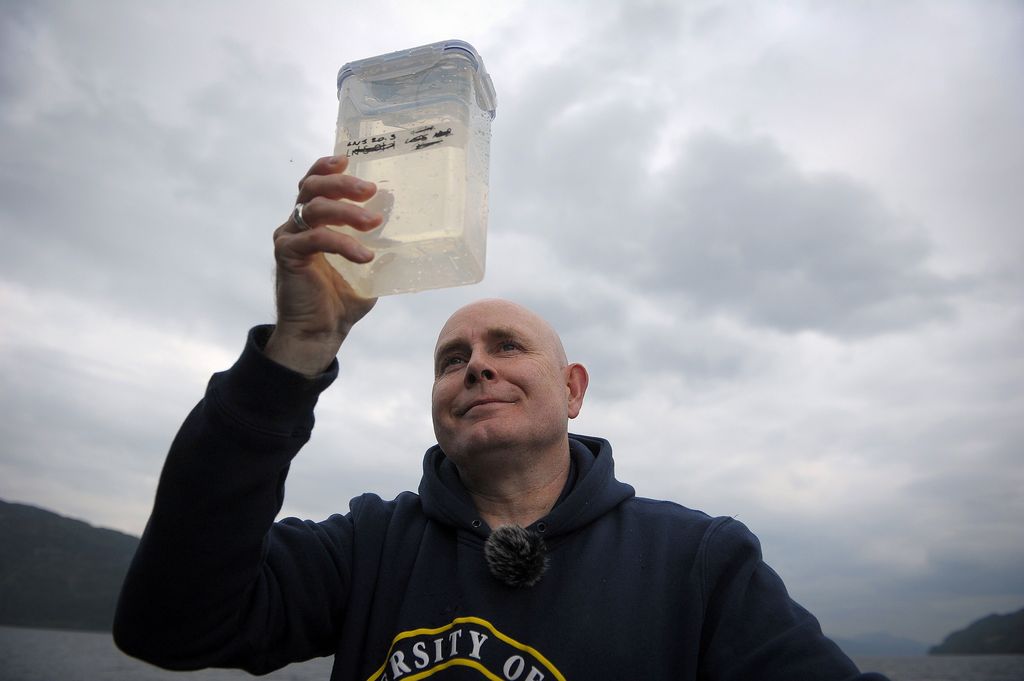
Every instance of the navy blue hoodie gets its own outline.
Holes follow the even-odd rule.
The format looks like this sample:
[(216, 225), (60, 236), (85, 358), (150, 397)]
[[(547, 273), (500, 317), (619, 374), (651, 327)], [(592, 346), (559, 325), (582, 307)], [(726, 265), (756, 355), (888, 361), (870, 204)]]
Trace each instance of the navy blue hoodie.
[(545, 539), (549, 567), (534, 587), (510, 587), (490, 574), (482, 549), (490, 533), (460, 483), (454, 466), (436, 446), (426, 452), (419, 494), (405, 493), (388, 502), (368, 493), (351, 501), (349, 513), (321, 521), (274, 520), (281, 506), (289, 463), (310, 435), (317, 396), (333, 381), (338, 365), (310, 380), (270, 362), (259, 350), (269, 330), (258, 326), (235, 366), (211, 379), (206, 395), (185, 421), (168, 454), (149, 522), (122, 590), (113, 634), (119, 646), (130, 654), (174, 670), (226, 665), (261, 673), (317, 656), (335, 655), (333, 681), (411, 681), (424, 678), (522, 681), (628, 679), (771, 681), (883, 679), (876, 674), (862, 674), (821, 631), (815, 618), (789, 598), (780, 578), (762, 561), (758, 541), (742, 524), (730, 518), (714, 518), (669, 502), (637, 498), (632, 487), (614, 478), (611, 446), (603, 439), (573, 435), (570, 439), (572, 471), (564, 493), (550, 513), (529, 528)]

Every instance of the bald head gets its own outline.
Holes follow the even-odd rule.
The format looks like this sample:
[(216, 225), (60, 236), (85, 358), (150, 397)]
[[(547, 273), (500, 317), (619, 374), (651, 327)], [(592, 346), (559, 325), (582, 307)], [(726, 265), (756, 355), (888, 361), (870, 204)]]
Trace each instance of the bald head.
[(444, 345), (456, 336), (454, 330), (466, 328), (467, 324), (478, 326), (482, 324), (490, 324), (493, 332), (520, 330), (520, 334), (527, 333), (549, 354), (553, 362), (560, 368), (567, 366), (568, 360), (561, 340), (557, 332), (546, 320), (522, 305), (503, 299), (483, 299), (464, 306), (451, 315), (440, 331), (435, 348), (435, 367)]

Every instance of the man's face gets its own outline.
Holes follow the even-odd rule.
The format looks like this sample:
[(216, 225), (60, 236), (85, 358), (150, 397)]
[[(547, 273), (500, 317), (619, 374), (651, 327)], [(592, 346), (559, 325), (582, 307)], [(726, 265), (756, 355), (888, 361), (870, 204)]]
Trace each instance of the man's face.
[(491, 449), (512, 447), (545, 448), (565, 440), (568, 420), (578, 414), (586, 384), (585, 371), (580, 365), (567, 365), (559, 338), (544, 321), (521, 306), (504, 301), (483, 301), (463, 307), (452, 316), (441, 331), (435, 351), (435, 377), (432, 393), (432, 414), (436, 437), (444, 452), (456, 462)]

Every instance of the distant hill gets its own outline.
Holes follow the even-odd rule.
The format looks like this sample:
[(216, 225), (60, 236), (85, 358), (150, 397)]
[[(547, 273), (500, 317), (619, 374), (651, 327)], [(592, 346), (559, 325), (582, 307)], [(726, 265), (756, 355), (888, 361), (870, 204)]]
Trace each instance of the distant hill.
[(110, 630), (120, 586), (139, 540), (135, 537), (109, 529), (103, 529), (32, 506), (0, 501), (0, 625), (93, 630)]
[(861, 635), (854, 638), (845, 639), (832, 637), (833, 641), (849, 656), (901, 656), (922, 655), (926, 653), (929, 645), (913, 640), (894, 636), (887, 633), (880, 632)]
[(989, 615), (974, 622), (964, 629), (949, 634), (941, 644), (930, 649), (928, 654), (935, 655), (1004, 654), (1024, 654), (1024, 608), (1014, 613), (1001, 615), (997, 614)]

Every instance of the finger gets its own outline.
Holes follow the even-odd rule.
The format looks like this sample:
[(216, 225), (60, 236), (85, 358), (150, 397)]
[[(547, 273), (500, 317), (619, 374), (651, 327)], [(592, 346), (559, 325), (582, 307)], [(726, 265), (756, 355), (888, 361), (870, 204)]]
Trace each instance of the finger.
[(299, 182), (299, 188), (301, 189), (302, 183), (309, 177), (315, 175), (325, 175), (344, 172), (348, 164), (348, 158), (343, 156), (329, 156), (318, 159), (310, 168)]
[(383, 218), (382, 214), (351, 203), (318, 196), (313, 198), (304, 205), (302, 212), (303, 219), (310, 228), (320, 227), (330, 225), (346, 225), (360, 231), (368, 231), (374, 229), (382, 224)]
[(342, 174), (333, 174), (329, 175), (315, 175), (307, 176), (300, 184), (297, 202), (304, 203), (311, 201), (314, 197), (321, 196), (331, 199), (347, 199), (358, 202), (369, 200), (376, 192), (376, 186), (372, 183), (350, 175)]
[(293, 258), (306, 259), (319, 253), (333, 253), (356, 263), (365, 263), (371, 261), (374, 257), (374, 252), (360, 244), (353, 236), (326, 229), (316, 229), (296, 234), (292, 233), (278, 232), (275, 238), (275, 248), (279, 260)]
[(294, 234), (320, 227), (332, 225), (336, 226), (345, 225), (360, 231), (368, 231), (382, 225), (384, 215), (350, 203), (318, 197), (307, 204), (297, 204), (288, 219), (274, 232), (274, 239), (282, 233)]

